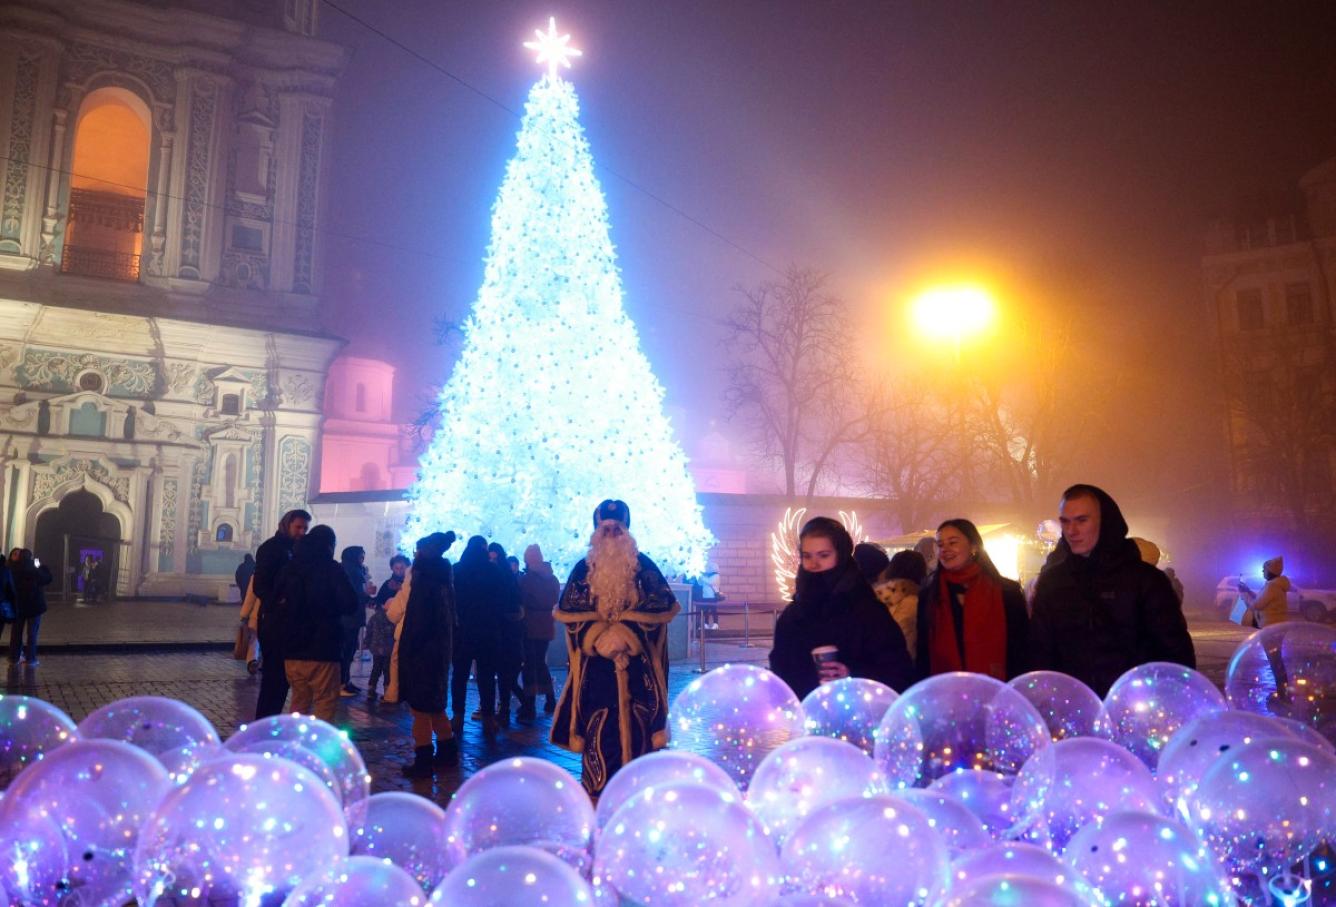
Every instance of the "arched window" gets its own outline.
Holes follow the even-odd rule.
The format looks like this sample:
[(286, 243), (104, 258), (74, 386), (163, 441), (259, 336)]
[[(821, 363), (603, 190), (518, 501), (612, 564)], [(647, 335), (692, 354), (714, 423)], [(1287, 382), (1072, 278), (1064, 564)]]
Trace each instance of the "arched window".
[(366, 385), (362, 383), (357, 383), (355, 391), (355, 411), (361, 413), (366, 412)]
[(131, 92), (121, 88), (110, 87), (94, 90), (84, 100), (76, 122), (66, 231), (61, 257), (62, 272), (124, 280), (138, 280), (151, 142), (151, 120), (147, 106)]
[(217, 542), (224, 543), (229, 543), (233, 541), (234, 529), (229, 523), (220, 523), (217, 528), (215, 537)]

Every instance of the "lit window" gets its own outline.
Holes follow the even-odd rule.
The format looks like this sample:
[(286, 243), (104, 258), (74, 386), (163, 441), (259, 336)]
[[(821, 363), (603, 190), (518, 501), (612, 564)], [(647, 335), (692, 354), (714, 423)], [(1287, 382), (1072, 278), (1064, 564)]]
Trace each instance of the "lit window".
[(216, 541), (221, 543), (232, 542), (234, 530), (230, 524), (226, 523), (222, 523), (217, 527), (216, 534)]

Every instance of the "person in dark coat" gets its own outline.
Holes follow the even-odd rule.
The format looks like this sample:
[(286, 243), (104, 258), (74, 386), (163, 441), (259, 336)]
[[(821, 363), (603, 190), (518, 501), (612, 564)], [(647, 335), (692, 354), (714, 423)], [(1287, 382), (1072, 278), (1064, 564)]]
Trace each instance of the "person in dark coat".
[(525, 643), (523, 670), (524, 683), (522, 705), (519, 714), (521, 720), (536, 719), (536, 698), (540, 692), (545, 695), (544, 713), (551, 714), (555, 711), (556, 703), (552, 677), (546, 661), (549, 645), (556, 635), (553, 611), (557, 605), (561, 588), (549, 562), (544, 561), (540, 546), (531, 543), (524, 552), (525, 568), (519, 579), (519, 583), (524, 619)]
[[(10, 566), (22, 549), (16, 548), (11, 551), (9, 558), (0, 562), (0, 635), (2, 637), (5, 625), (16, 621), (17, 594)], [(10, 656), (9, 663), (12, 667), (18, 660), (17, 653)], [(11, 644), (15, 638), (11, 630)]]
[(256, 563), (253, 555), (248, 552), (244, 556), (242, 563), (236, 569), (234, 573), (234, 579), (239, 592), (240, 598), (244, 601), (250, 581), (254, 573)]
[(281, 570), (275, 584), (273, 613), (284, 658), (287, 679), (292, 691), (291, 712), (313, 715), (325, 721), (333, 721), (339, 696), (339, 669), (344, 633), (343, 622), (359, 606), (356, 593), (343, 568), (334, 558), (336, 536), (330, 526), (315, 526), (295, 544), (292, 559)]
[(455, 737), (462, 732), (470, 664), (476, 663), (476, 679), (480, 700), (480, 716), (485, 736), (494, 736), (500, 727), (495, 713), (496, 696), (497, 659), (501, 645), (503, 613), (512, 595), (513, 581), (506, 566), (493, 563), (489, 557), (485, 537), (472, 536), (454, 570), (455, 600), (459, 631), (455, 643), (451, 692)]
[[(777, 618), (769, 668), (789, 685), (800, 700), (822, 683), (850, 676), (873, 679), (901, 692), (913, 681), (913, 666), (902, 632), (862, 575), (853, 556), (854, 544), (848, 532), (836, 520), (818, 516), (805, 523), (799, 537), (801, 558), (793, 600)], [(818, 669), (812, 649), (833, 645), (838, 651)]]
[(1035, 585), (1030, 628), (1031, 668), (1064, 672), (1086, 683), (1101, 698), (1119, 676), (1135, 666), (1152, 661), (1168, 661), (1196, 668), (1195, 652), (1182, 609), (1168, 578), (1157, 568), (1144, 562), (1135, 543), (1128, 536), (1128, 526), (1117, 504), (1103, 489), (1080, 483), (1064, 491), (1058, 513), (1063, 536), (1045, 564)]
[(854, 546), (853, 557), (864, 579), (870, 586), (874, 584), (885, 569), (889, 567), (891, 561), (882, 547), (870, 542), (861, 542)]
[(355, 612), (344, 620), (343, 626), (344, 632), (340, 662), (341, 697), (352, 697), (361, 689), (351, 682), (351, 666), (357, 651), (362, 628), (366, 625), (366, 610), (376, 589), (370, 581), (369, 572), (365, 565), (365, 549), (361, 546), (348, 546), (341, 552), (340, 561), (357, 595), (358, 607)]
[(1028, 611), (1020, 583), (1002, 576), (985, 551), (980, 531), (970, 520), (954, 519), (941, 523), (936, 534), (938, 566), (925, 580), (918, 595), (917, 666), (921, 677), (959, 671), (984, 674), (1005, 682), (1028, 671)]
[(262, 657), (261, 680), (257, 701), (255, 718), (259, 719), (281, 713), (289, 691), (280, 636), (276, 623), (266, 619), (269, 604), (273, 601), (278, 574), (291, 558), (295, 542), (305, 534), (312, 518), (308, 512), (298, 509), (284, 513), (274, 536), (264, 542), (256, 552), (256, 566), (252, 579), (254, 593), (261, 603), (257, 623), (257, 633)]
[[(8, 658), (10, 664), (17, 664), (21, 652), (28, 668), (38, 667), (37, 644), (42, 615), (47, 611), (44, 587), (50, 584), (54, 578), (48, 568), (37, 563), (31, 550), (25, 549), (13, 549), (7, 569), (8, 579), (0, 578), (0, 588), (7, 588), (15, 615), (11, 631)], [(22, 645), (26, 629), (26, 646)], [(0, 573), (6, 572), (6, 568), (0, 567)]]
[(500, 644), (497, 655), (497, 713), (500, 725), (509, 726), (512, 697), (523, 705), (523, 693), (521, 677), (525, 642), (525, 627), (517, 571), (512, 567), (510, 558), (501, 543), (493, 542), (488, 545), (489, 558), (501, 568), (510, 581), (509, 594), (502, 604), (502, 614)]
[[(455, 539), (453, 532), (431, 534), (418, 541), (410, 578), (406, 581), (407, 599), (400, 640), (400, 697), (410, 708), (413, 718), (414, 761), (404, 768), (404, 775), (414, 778), (431, 777), (437, 765), (458, 762), (458, 744), (446, 715), (447, 683), (452, 657), (452, 642), (457, 622), (451, 564), (443, 556)], [(432, 745), (432, 733), (436, 736), (435, 751)]]

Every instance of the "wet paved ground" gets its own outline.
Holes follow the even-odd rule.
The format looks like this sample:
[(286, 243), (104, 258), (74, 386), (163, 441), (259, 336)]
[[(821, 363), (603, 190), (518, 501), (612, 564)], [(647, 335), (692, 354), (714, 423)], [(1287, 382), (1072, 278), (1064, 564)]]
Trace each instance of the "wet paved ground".
[[(243, 663), (233, 661), (225, 650), (126, 652), (111, 648), (95, 651), (65, 652), (55, 648), (43, 651), (38, 668), (11, 670), (5, 677), (4, 690), (40, 697), (66, 710), (77, 721), (101, 705), (132, 695), (162, 695), (187, 701), (212, 720), (224, 739), (252, 715), (259, 679), (248, 674)], [(372, 776), (373, 791), (412, 790), (444, 804), (463, 780), (487, 764), (523, 754), (550, 760), (579, 776), (579, 758), (548, 743), (550, 718), (541, 714), (534, 723), (514, 722), (493, 741), (484, 740), (478, 722), (466, 722), (460, 766), (430, 781), (410, 782), (399, 773), (400, 766), (411, 758), (410, 716), (406, 706), (372, 702), (363, 694), (341, 701), (337, 724), (346, 729), (361, 751)], [(1228, 622), (1197, 620), (1192, 627), (1202, 670), (1217, 683), (1222, 683), (1229, 656), (1246, 633)], [(719, 664), (729, 661), (765, 661), (768, 640), (749, 648), (720, 643), (707, 646), (707, 664)], [(696, 676), (697, 661), (674, 664), (670, 679), (670, 692), (673, 696)], [(197, 612), (224, 609), (180, 605), (169, 615), (171, 622), (198, 620)], [(364, 687), (370, 662), (354, 664), (354, 682)], [(476, 692), (470, 689), (469, 714), (477, 707)], [(559, 687), (565, 672), (553, 671)]]

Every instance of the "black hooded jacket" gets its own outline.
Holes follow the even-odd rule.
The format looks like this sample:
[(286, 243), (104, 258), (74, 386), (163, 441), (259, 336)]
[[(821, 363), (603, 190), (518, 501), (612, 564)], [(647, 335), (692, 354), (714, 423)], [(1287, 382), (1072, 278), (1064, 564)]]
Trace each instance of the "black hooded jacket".
[(1119, 507), (1106, 492), (1092, 487), (1101, 511), (1099, 541), (1088, 557), (1073, 554), (1064, 538), (1049, 557), (1035, 585), (1029, 633), (1032, 669), (1061, 671), (1084, 682), (1102, 698), (1119, 675), (1138, 665), (1154, 661), (1169, 661), (1196, 668), (1194, 648), (1180, 604), (1167, 576), (1154, 566), (1142, 561), (1135, 543), (1127, 537), (1128, 527)]
[(284, 657), (288, 660), (305, 660), (325, 662), (341, 661), (342, 620), (359, 608), (356, 593), (343, 568), (333, 557), (332, 532), (329, 545), (322, 544), (323, 536), (313, 530), (295, 544), (291, 560), (281, 570), (275, 582), (272, 615), (276, 620)]
[(913, 680), (914, 670), (903, 633), (862, 576), (852, 557), (833, 570), (814, 574), (800, 569), (794, 601), (778, 616), (769, 667), (802, 699), (819, 685), (818, 676), (811, 652), (814, 647), (833, 645), (839, 649), (838, 660), (849, 668), (850, 676), (872, 679), (903, 693)]
[(455, 600), (451, 563), (441, 555), (419, 554), (412, 564), (412, 580), (399, 647), (399, 670), (401, 697), (415, 711), (437, 714), (445, 711), (448, 669), (451, 662), (453, 638), (456, 622)]
[(497, 565), (489, 560), (485, 546), (478, 547), (471, 539), (454, 570), (455, 605), (461, 644), (473, 649), (493, 650), (500, 645), (506, 614), (520, 609), (518, 587), (505, 565)]

